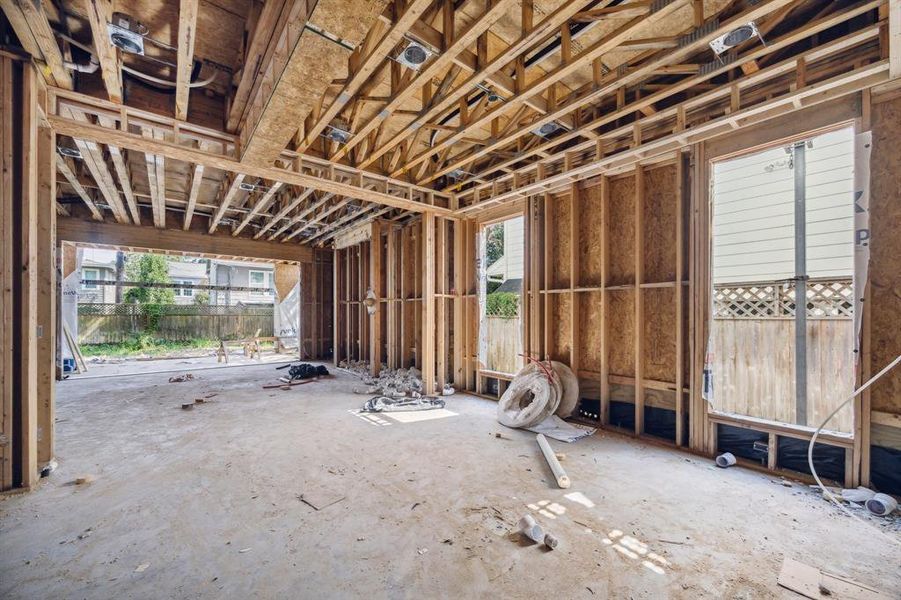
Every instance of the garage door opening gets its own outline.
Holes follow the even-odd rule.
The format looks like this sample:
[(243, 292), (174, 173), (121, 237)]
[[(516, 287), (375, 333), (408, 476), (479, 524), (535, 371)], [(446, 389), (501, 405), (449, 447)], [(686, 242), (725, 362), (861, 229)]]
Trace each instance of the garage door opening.
[(83, 247), (64, 243), (60, 333), (60, 363), (63, 377), (89, 377), (260, 364), (287, 363), (299, 357), (298, 338), (300, 323), (300, 269), (298, 265), (259, 260), (167, 254), (116, 248)]

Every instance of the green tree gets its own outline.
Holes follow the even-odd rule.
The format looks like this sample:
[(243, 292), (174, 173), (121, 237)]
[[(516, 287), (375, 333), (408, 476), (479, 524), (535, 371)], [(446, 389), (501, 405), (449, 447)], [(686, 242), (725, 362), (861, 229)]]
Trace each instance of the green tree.
[(504, 255), (504, 228), (503, 223), (490, 226), (486, 229), (486, 258), (487, 266), (492, 264)]
[[(129, 256), (126, 268), (127, 280), (131, 282), (152, 283), (171, 283), (166, 258), (160, 255), (148, 254), (137, 254)], [(148, 305), (153, 304), (173, 304), (175, 300), (174, 290), (169, 288), (130, 288), (125, 295), (125, 302)]]

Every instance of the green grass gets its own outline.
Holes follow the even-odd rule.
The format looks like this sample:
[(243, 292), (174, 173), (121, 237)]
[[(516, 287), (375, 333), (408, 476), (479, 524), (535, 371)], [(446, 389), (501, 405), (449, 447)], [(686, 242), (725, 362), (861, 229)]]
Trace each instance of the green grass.
[(155, 339), (151, 335), (142, 334), (120, 343), (93, 344), (83, 345), (80, 348), (85, 357), (101, 356), (118, 357), (125, 357), (143, 355), (160, 355), (187, 350), (202, 350), (207, 349), (211, 350), (217, 348), (219, 344), (218, 340), (206, 339), (195, 339), (187, 341), (170, 341)]

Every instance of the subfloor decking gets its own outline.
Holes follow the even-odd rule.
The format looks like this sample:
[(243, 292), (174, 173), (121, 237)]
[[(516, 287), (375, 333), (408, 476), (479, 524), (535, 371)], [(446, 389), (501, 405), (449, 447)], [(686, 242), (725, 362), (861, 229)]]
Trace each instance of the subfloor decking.
[[(260, 367), (201, 371), (193, 382), (169, 383), (167, 374), (62, 382), (58, 388), (58, 468), (35, 492), (0, 500), (0, 598), (211, 598), (234, 597), (289, 598), (583, 597), (650, 598), (797, 598), (775, 584), (784, 555), (898, 595), (901, 578), (891, 543), (840, 514), (800, 483), (786, 488), (771, 476), (741, 469), (719, 470), (706, 460), (605, 432), (570, 445), (554, 443), (574, 484), (570, 490), (556, 489), (531, 433), (507, 430), (496, 424), (494, 402), (462, 395), (450, 397), (448, 407), (457, 416), (407, 423), (374, 424), (351, 413), (366, 398), (349, 392), (359, 382), (346, 374), (286, 391), (260, 389), (280, 372)], [(556, 552), (523, 544), (511, 532), (520, 516), (530, 512), (562, 541)], [(206, 403), (184, 412), (180, 403), (215, 394)], [(69, 481), (92, 474), (94, 483), (73, 486)], [(333, 503), (317, 511), (299, 497), (317, 504)], [(509, 440), (492, 435), (502, 430)]]

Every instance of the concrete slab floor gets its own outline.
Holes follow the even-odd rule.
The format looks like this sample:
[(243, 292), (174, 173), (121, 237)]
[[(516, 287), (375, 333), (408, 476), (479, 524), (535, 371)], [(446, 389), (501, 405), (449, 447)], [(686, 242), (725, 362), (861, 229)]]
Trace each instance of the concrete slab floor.
[[(195, 381), (169, 384), (168, 373), (62, 382), (58, 388), (58, 469), (34, 492), (0, 500), (0, 598), (430, 598), (434, 597), (795, 598), (775, 583), (784, 555), (881, 589), (893, 597), (901, 596), (901, 573), (894, 544), (848, 518), (800, 483), (786, 488), (775, 477), (738, 468), (719, 470), (710, 461), (605, 432), (569, 445), (552, 442), (574, 484), (570, 490), (556, 490), (532, 433), (507, 430), (496, 424), (494, 402), (459, 394), (448, 399), (455, 416), (417, 422), (376, 424), (351, 413), (366, 397), (350, 393), (358, 382), (348, 374), (286, 390), (261, 390), (281, 372), (258, 367), (197, 372)], [(512, 531), (527, 512), (561, 540), (556, 551), (522, 543)], [(206, 403), (182, 411), (180, 403), (212, 395)], [(315, 504), (337, 501), (317, 511), (299, 498), (303, 496)], [(881, 523), (884, 530), (898, 537), (897, 524)], [(87, 474), (95, 479), (78, 486), (70, 482)]]

